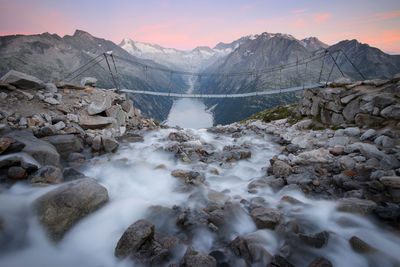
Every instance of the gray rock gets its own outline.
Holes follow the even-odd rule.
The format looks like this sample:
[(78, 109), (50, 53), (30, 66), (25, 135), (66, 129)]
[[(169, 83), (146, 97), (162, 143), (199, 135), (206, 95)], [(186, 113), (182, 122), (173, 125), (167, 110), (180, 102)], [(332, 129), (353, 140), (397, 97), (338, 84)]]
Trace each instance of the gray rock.
[(118, 126), (121, 126), (126, 123), (125, 122), (127, 118), (126, 119), (126, 114), (123, 110), (121, 106), (117, 105), (115, 105), (110, 108), (106, 110), (106, 115), (109, 117), (115, 118)]
[(398, 176), (384, 176), (379, 179), (382, 184), (390, 188), (393, 188), (400, 189), (400, 177)]
[(315, 96), (315, 97), (312, 98), (313, 102), (312, 101), (311, 114), (314, 118), (315, 117), (319, 114), (320, 110), (319, 104), (320, 106), (320, 100), (321, 102), (320, 98)]
[(355, 99), (353, 100), (347, 104), (343, 111), (343, 115), (346, 121), (351, 122), (353, 122), (355, 119), (356, 114), (359, 113), (359, 100), (357, 99)]
[(70, 114), (66, 114), (68, 115), (66, 116), (69, 121), (72, 122), (77, 122), (75, 123), (79, 122), (79, 117), (77, 115), (69, 113)]
[(97, 116), (82, 116), (79, 121), (79, 125), (84, 129), (97, 129), (106, 127), (113, 124), (116, 124), (116, 120), (114, 118)]
[(377, 206), (378, 205), (374, 202), (370, 200), (361, 199), (355, 198), (343, 198), (338, 201), (338, 205), (337, 209), (340, 211), (353, 213), (364, 214), (368, 214), (374, 211)]
[(12, 166), (7, 170), (7, 174), (8, 178), (15, 180), (27, 179), (27, 175), (25, 169), (21, 167), (17, 166)]
[(340, 166), (343, 170), (353, 170), (355, 168), (356, 164), (355, 160), (348, 156), (344, 156), (340, 158), (339, 159), (338, 161)]
[(114, 152), (118, 149), (119, 145), (119, 144), (114, 138), (110, 137), (103, 137), (102, 139), (102, 143), (105, 151), (108, 152)]
[(96, 179), (86, 178), (70, 182), (54, 189), (37, 199), (34, 204), (40, 223), (46, 228), (47, 232), (52, 239), (56, 241), (61, 240), (65, 233), (81, 219), (87, 215), (93, 212), (105, 204), (109, 199), (107, 191), (104, 187), (97, 183)]
[(374, 129), (370, 129), (368, 130), (363, 134), (361, 135), (360, 140), (362, 141), (367, 140), (373, 137), (374, 135), (375, 137), (376, 131)]
[(81, 85), (85, 86), (96, 87), (97, 79), (92, 77), (85, 77), (81, 79)]
[(357, 94), (353, 94), (349, 95), (345, 97), (341, 98), (341, 103), (343, 104), (347, 104), (352, 100), (358, 96)]
[(56, 131), (59, 131), (65, 128), (66, 126), (64, 122), (62, 121), (57, 122), (55, 125), (54, 123), (54, 128), (55, 126)]
[(216, 261), (212, 256), (195, 251), (192, 247), (189, 247), (186, 251), (182, 260), (180, 266), (185, 267), (195, 267), (199, 266), (210, 267), (214, 267), (218, 266)]
[(279, 255), (274, 255), (271, 260), (271, 262), (266, 266), (269, 267), (294, 267), (294, 265), (293, 265), (289, 262), (283, 257)]
[(42, 138), (40, 139), (51, 143), (55, 147), (57, 151), (61, 156), (61, 157), (65, 159), (68, 158), (69, 154), (73, 153), (74, 152), (82, 152), (83, 150), (83, 144), (82, 140), (78, 137), (74, 135), (70, 134), (71, 135), (55, 135)]
[(115, 249), (114, 253), (116, 257), (121, 258), (125, 258), (130, 255), (136, 253), (140, 248), (146, 241), (151, 241), (154, 236), (154, 225), (150, 222), (146, 220), (142, 219), (137, 221), (128, 227), (128, 228), (123, 234), (119, 240)]
[(357, 127), (349, 127), (344, 129), (344, 134), (348, 136), (353, 136), (351, 137), (359, 136), (360, 134), (360, 129)]
[(396, 119), (396, 120), (400, 120), (400, 104), (396, 104), (398, 105), (393, 105), (389, 106), (382, 110), (380, 114), (382, 117)]
[(103, 112), (112, 107), (112, 100), (110, 96), (106, 96), (99, 99), (96, 98), (93, 102), (89, 105), (87, 110), (89, 115), (95, 115)]
[(317, 258), (306, 267), (333, 267), (332, 263), (327, 259), (323, 257), (319, 257)]
[(45, 90), (52, 93), (57, 93), (58, 89), (55, 85), (56, 84), (50, 83), (46, 83), (45, 86)]
[(341, 125), (345, 123), (345, 121), (342, 115), (337, 113), (333, 113), (331, 119), (332, 124), (336, 126)]
[(44, 99), (44, 102), (48, 103), (52, 105), (59, 105), (57, 104), (61, 103), (54, 98), (52, 97), (48, 97)]
[(393, 139), (387, 136), (383, 135), (377, 137), (374, 141), (375, 144), (380, 145), (383, 147), (387, 148), (394, 147), (394, 143)]
[(374, 106), (372, 102), (369, 102), (365, 104), (360, 107), (360, 110), (361, 112), (371, 114), (373, 111), (374, 110)]
[(22, 151), (30, 155), (42, 165), (51, 165), (58, 166), (60, 163), (60, 156), (55, 147), (51, 144), (45, 141), (39, 139), (34, 136), (31, 132), (27, 131), (14, 131), (6, 135), (6, 137), (11, 137), (20, 142), (26, 145)]
[(93, 151), (97, 151), (97, 152), (101, 150), (102, 148), (102, 140), (101, 136), (97, 136), (94, 138), (93, 139), (91, 147)]
[(329, 232), (325, 231), (322, 231), (322, 232), (315, 234), (300, 234), (298, 235), (300, 240), (307, 245), (310, 246), (317, 248), (321, 248), (325, 247), (328, 243), (329, 237)]
[(281, 221), (283, 215), (279, 210), (270, 208), (258, 207), (253, 209), (252, 209), (250, 214), (254, 221), (257, 227), (257, 228), (261, 229), (266, 228), (274, 229), (277, 224)]
[(272, 167), (273, 169), (273, 173), (277, 178), (281, 177), (285, 178), (285, 177), (289, 176), (292, 170), (292, 168), (286, 163), (280, 160), (275, 160)]
[(52, 166), (44, 166), (41, 168), (31, 176), (31, 183), (38, 183), (55, 184), (59, 183), (63, 181), (63, 175), (61, 171), (58, 167)]
[(238, 236), (230, 243), (229, 242), (229, 247), (233, 252), (236, 256), (240, 257), (246, 260), (246, 262), (251, 263), (253, 262), (252, 254), (251, 253), (248, 246), (246, 239), (242, 237)]
[(305, 185), (310, 184), (312, 183), (312, 179), (307, 175), (301, 174), (302, 173), (298, 174), (293, 174), (287, 177), (286, 176), (286, 180), (287, 184)]
[(349, 240), (349, 242), (353, 250), (359, 253), (366, 253), (375, 251), (375, 249), (367, 243), (356, 236), (352, 236)]
[(11, 70), (3, 76), (0, 80), (1, 83), (8, 83), (22, 89), (43, 89), (45, 86), (44, 82), (33, 76), (13, 70)]
[(328, 146), (330, 147), (341, 146), (345, 146), (349, 144), (350, 143), (350, 139), (349, 137), (341, 136), (335, 136), (333, 137), (328, 139)]
[(378, 96), (377, 96), (373, 98), (372, 104), (380, 109), (382, 109), (394, 103), (395, 101), (395, 99), (390, 97)]
[(344, 77), (340, 77), (333, 81), (330, 85), (332, 87), (344, 87), (344, 86), (353, 84), (353, 81), (349, 78)]

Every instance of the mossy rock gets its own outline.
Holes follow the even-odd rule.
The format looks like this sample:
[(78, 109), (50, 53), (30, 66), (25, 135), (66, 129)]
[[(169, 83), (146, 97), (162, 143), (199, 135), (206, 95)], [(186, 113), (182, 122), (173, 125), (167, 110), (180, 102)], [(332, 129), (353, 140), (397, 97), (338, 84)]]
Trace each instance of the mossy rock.
[(296, 104), (291, 104), (293, 105), (282, 105), (271, 109), (265, 110), (255, 114), (247, 119), (243, 120), (243, 122), (245, 122), (249, 120), (261, 120), (268, 123), (269, 122), (273, 121), (287, 118), (289, 123), (293, 124), (301, 120), (302, 118), (303, 117), (297, 115), (296, 110)]

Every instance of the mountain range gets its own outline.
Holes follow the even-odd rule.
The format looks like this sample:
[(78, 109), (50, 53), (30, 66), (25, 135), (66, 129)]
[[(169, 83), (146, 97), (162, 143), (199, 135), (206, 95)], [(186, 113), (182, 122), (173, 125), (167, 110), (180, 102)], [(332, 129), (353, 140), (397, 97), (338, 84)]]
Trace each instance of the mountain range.
[[(120, 87), (142, 90), (184, 92), (187, 88), (187, 77), (176, 75), (171, 78), (170, 72), (149, 71), (142, 66), (146, 65), (157, 68), (206, 73), (214, 72), (227, 73), (270, 68), (309, 57), (327, 50), (331, 51), (342, 50), (354, 63), (367, 78), (388, 78), (400, 71), (400, 55), (387, 55), (380, 50), (354, 40), (346, 40), (330, 46), (313, 37), (299, 40), (288, 34), (276, 33), (266, 33), (245, 36), (230, 43), (219, 43), (214, 47), (197, 47), (191, 50), (181, 50), (125, 39), (119, 45), (107, 40), (95, 37), (84, 31), (78, 30), (72, 35), (61, 37), (55, 34), (20, 35), (0, 36), (0, 76), (12, 69), (33, 75), (45, 81), (60, 81), (74, 70), (101, 54), (110, 51), (116, 56)], [(298, 95), (293, 93), (259, 98), (261, 97), (236, 100), (208, 100), (204, 102), (213, 110), (215, 122), (223, 124), (239, 120), (258, 111), (275, 105), (297, 101)], [(193, 92), (224, 93), (237, 93), (254, 91), (277, 82), (277, 76), (252, 76), (229, 78), (218, 76), (212, 76), (198, 79)], [(133, 95), (134, 104), (145, 114), (160, 120), (165, 120), (173, 101), (166, 97)], [(83, 76), (90, 76), (98, 79), (98, 86), (106, 88), (115, 87), (109, 75), (106, 63), (102, 61), (71, 81), (78, 83)], [(355, 79), (360, 79), (343, 56), (339, 56), (336, 61), (345, 74)], [(296, 83), (298, 72), (292, 70), (280, 75), (284, 83), (292, 85)], [(309, 71), (316, 70), (321, 67), (316, 62), (308, 65)], [(334, 70), (331, 79), (338, 77), (339, 72)], [(327, 65), (334, 64), (328, 60)]]

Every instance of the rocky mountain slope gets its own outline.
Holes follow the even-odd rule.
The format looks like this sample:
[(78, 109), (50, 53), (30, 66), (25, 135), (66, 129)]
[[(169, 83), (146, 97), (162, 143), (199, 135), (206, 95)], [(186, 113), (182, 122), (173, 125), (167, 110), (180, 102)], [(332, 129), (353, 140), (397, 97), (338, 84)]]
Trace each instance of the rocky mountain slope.
[(330, 46), (320, 41), (318, 38), (314, 37), (309, 37), (301, 40), (302, 43), (308, 51), (312, 52), (316, 52), (327, 48)]
[(216, 48), (212, 49), (209, 47), (197, 47), (191, 50), (181, 50), (170, 48), (165, 48), (158, 45), (140, 42), (129, 39), (125, 39), (118, 45), (131, 54), (139, 58), (152, 60), (169, 67), (173, 69), (177, 69), (187, 71), (195, 71), (203, 68), (215, 62), (215, 61), (231, 52), (231, 49), (220, 49)]
[[(351, 60), (359, 69), (367, 79), (375, 79), (379, 78), (386, 79), (391, 78), (395, 74), (400, 72), (400, 55), (389, 55), (376, 48), (371, 47), (367, 44), (363, 44), (355, 40), (345, 40), (329, 47), (329, 51), (343, 50)], [(359, 80), (362, 78), (356, 74), (354, 70), (343, 56), (338, 56), (338, 63), (341, 67), (349, 76)]]
[[(43, 80), (50, 81), (61, 81), (71, 72), (75, 70), (100, 54), (111, 50), (115, 55), (123, 58), (152, 66), (163, 66), (148, 60), (139, 59), (133, 56), (112, 42), (107, 40), (95, 37), (84, 31), (77, 30), (72, 36), (67, 35), (63, 37), (46, 33), (37, 35), (22, 35), (6, 36), (0, 37), (0, 75), (4, 75), (7, 72), (12, 69), (33, 75)], [(169, 80), (168, 74), (160, 73), (157, 75), (146, 75), (141, 67), (136, 66), (126, 62), (117, 60), (117, 66), (119, 74), (120, 86), (124, 88), (132, 88), (141, 90), (152, 89), (164, 91), (168, 90)], [(141, 109), (146, 114), (159, 120), (165, 119), (172, 103), (171, 99), (135, 95), (133, 99), (137, 107)], [(115, 86), (111, 79), (106, 63), (103, 61), (87, 71), (77, 78), (69, 81), (79, 83), (82, 76), (88, 76), (95, 77), (98, 81), (98, 86), (105, 88), (114, 88)], [(179, 77), (175, 77), (174, 84), (177, 88), (184, 88), (185, 84)]]

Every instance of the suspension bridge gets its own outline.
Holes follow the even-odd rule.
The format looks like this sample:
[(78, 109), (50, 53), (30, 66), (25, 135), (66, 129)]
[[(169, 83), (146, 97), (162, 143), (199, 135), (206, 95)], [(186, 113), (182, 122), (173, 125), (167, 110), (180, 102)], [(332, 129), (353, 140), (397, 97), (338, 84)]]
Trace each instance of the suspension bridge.
[[(366, 79), (359, 70), (342, 50), (331, 51), (326, 50), (320, 53), (275, 67), (237, 72), (192, 72), (170, 69), (143, 63), (132, 59), (115, 55), (111, 52), (102, 53), (88, 61), (87, 63), (70, 73), (64, 80), (71, 81), (78, 77), (90, 69), (97, 65), (108, 72), (115, 87), (118, 91), (127, 93), (178, 98), (239, 98), (271, 95), (298, 91), (322, 87), (326, 87), (332, 76), (335, 67), (342, 77), (346, 77), (344, 73), (341, 69), (337, 62), (339, 55), (342, 55), (357, 74), (363, 79)], [(173, 77), (178, 75), (185, 76), (191, 76), (198, 79), (214, 77), (227, 80), (235, 77), (242, 80), (251, 76), (254, 80), (261, 81), (261, 90), (257, 90), (257, 85), (254, 86), (254, 91), (242, 93), (210, 94), (211, 93), (185, 93), (172, 91), (173, 85), (172, 86)], [(121, 88), (121, 83), (117, 66), (117, 61), (124, 61), (143, 70), (147, 79), (149, 71), (157, 71), (165, 73), (169, 76), (169, 80), (168, 91), (137, 90), (126, 88)], [(102, 61), (106, 61), (106, 67), (100, 66)]]

